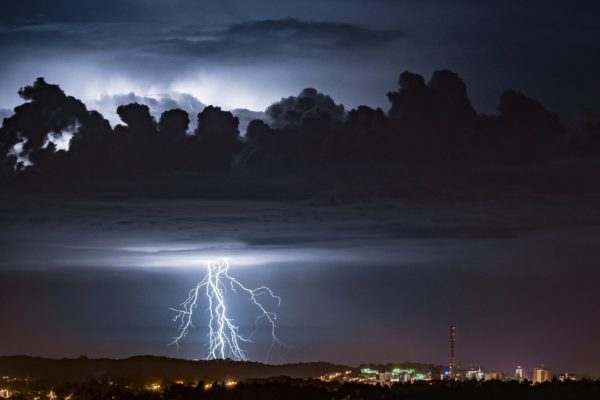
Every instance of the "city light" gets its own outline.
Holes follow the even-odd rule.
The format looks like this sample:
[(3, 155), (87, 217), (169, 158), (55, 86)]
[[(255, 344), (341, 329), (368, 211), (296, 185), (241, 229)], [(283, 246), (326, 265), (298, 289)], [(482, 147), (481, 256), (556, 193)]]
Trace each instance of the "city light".
[(361, 371), (361, 373), (366, 374), (379, 374), (379, 371), (369, 368), (362, 368)]
[(146, 386), (146, 389), (150, 391), (159, 391), (161, 390), (161, 386), (160, 383), (156, 382), (154, 383), (152, 383)]

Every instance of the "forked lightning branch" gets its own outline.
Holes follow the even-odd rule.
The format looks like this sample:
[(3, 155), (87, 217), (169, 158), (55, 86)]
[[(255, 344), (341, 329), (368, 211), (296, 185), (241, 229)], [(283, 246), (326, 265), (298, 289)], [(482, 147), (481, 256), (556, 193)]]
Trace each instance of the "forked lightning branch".
[(176, 314), (172, 321), (179, 322), (178, 334), (170, 344), (179, 347), (179, 342), (186, 337), (194, 326), (194, 320), (199, 306), (206, 304), (206, 312), (208, 316), (208, 352), (204, 359), (220, 359), (231, 358), (237, 360), (247, 360), (244, 344), (252, 341), (251, 336), (245, 336), (240, 333), (240, 329), (231, 314), (227, 301), (228, 295), (244, 295), (255, 309), (257, 314), (255, 322), (257, 329), (261, 320), (266, 321), (272, 338), (267, 357), (276, 345), (281, 344), (276, 334), (276, 321), (277, 315), (266, 307), (262, 301), (267, 297), (280, 305), (282, 299), (273, 293), (268, 287), (264, 286), (253, 289), (246, 287), (229, 273), (229, 263), (225, 260), (221, 262), (207, 262), (207, 275), (189, 293), (188, 298), (182, 303), (180, 308), (171, 308)]

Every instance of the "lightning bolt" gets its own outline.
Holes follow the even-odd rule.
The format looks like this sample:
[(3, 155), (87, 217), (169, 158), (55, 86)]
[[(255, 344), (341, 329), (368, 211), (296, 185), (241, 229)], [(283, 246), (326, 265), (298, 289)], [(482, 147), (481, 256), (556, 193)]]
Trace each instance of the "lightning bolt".
[[(189, 293), (187, 299), (182, 303), (179, 309), (171, 308), (176, 314), (173, 319), (174, 323), (179, 321), (178, 334), (170, 344), (179, 347), (179, 342), (187, 336), (193, 326), (193, 314), (198, 305), (200, 298), (204, 295), (208, 303), (207, 312), (209, 316), (208, 326), (209, 350), (205, 359), (223, 359), (230, 357), (236, 360), (247, 360), (247, 356), (242, 347), (242, 343), (251, 342), (251, 338), (258, 328), (259, 321), (266, 320), (269, 326), (272, 339), (271, 345), (267, 354), (267, 360), (276, 345), (282, 345), (276, 334), (276, 321), (277, 315), (263, 306), (260, 300), (261, 296), (267, 296), (276, 301), (278, 306), (281, 304), (281, 298), (277, 296), (266, 285), (251, 290), (229, 274), (229, 263), (225, 260), (219, 263), (211, 262), (207, 263), (207, 275)], [(256, 330), (248, 337), (241, 335), (238, 327), (228, 313), (226, 302), (227, 292), (246, 295), (257, 310), (257, 316), (255, 320)]]

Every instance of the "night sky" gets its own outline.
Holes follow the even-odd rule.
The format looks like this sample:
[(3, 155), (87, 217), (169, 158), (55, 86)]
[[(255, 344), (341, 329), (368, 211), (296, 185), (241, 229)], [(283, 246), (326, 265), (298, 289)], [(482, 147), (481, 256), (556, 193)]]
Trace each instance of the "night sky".
[[(286, 344), (267, 360), (268, 329), (259, 330), (247, 352), (251, 360), (273, 362), (327, 361), (350, 364), (411, 361), (448, 364), (448, 325), (457, 326), (457, 362), (460, 367), (480, 367), (512, 373), (518, 364), (529, 370), (543, 363), (558, 372), (600, 375), (599, 263), (600, 257), (600, 189), (585, 185), (596, 182), (599, 161), (577, 156), (565, 161), (511, 165), (510, 180), (482, 168), (474, 180), (444, 182), (444, 178), (431, 179), (431, 170), (408, 179), (412, 166), (398, 180), (409, 182), (392, 196), (380, 190), (344, 179), (333, 189), (288, 199), (280, 194), (278, 181), (259, 190), (241, 184), (212, 196), (210, 185), (196, 184), (193, 196), (170, 193), (151, 183), (152, 195), (90, 190), (76, 195), (68, 184), (44, 192), (44, 182), (22, 191), (0, 185), (0, 355), (24, 354), (53, 357), (122, 357), (149, 354), (195, 359), (204, 357), (206, 329), (201, 322), (178, 350), (167, 345), (178, 329), (169, 308), (178, 306), (205, 272), (204, 260), (228, 256), (234, 275), (252, 287), (266, 285), (283, 298), (277, 311), (279, 338)], [(177, 106), (194, 116), (210, 103), (239, 115), (242, 132), (250, 119), (264, 117), (268, 105), (313, 86), (349, 110), (362, 104), (390, 110), (386, 93), (397, 89), (398, 75), (406, 69), (429, 77), (437, 68), (455, 70), (465, 82), (472, 105), (479, 113), (494, 113), (504, 89), (519, 89), (558, 114), (571, 133), (579, 131), (585, 109), (600, 110), (600, 8), (591, 2), (503, 1), (324, 0), (287, 1), (97, 0), (81, 1), (9, 0), (0, 5), (0, 117), (9, 117), (22, 101), (17, 91), (41, 76), (103, 115), (114, 127), (119, 121), (117, 106), (133, 102), (146, 103), (154, 116)], [(243, 313), (235, 316), (243, 331), (253, 331), (254, 315)], [(313, 182), (299, 178), (298, 189)], [(93, 188), (95, 176), (86, 181)]]

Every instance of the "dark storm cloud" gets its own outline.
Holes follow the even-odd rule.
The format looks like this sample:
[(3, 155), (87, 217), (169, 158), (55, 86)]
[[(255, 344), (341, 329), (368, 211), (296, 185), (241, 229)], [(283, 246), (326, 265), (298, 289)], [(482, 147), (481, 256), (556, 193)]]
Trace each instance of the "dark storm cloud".
[(268, 120), (266, 113), (262, 111), (256, 111), (245, 109), (238, 108), (236, 109), (231, 109), (230, 112), (239, 119), (239, 128), (241, 133), (245, 135), (247, 128), (251, 121), (256, 120)]
[[(27, 176), (77, 182), (87, 173), (105, 177), (144, 176), (155, 179), (162, 174), (176, 172), (211, 174), (214, 166), (238, 179), (240, 171), (252, 171), (264, 177), (290, 173), (304, 183), (306, 194), (320, 192), (304, 174), (324, 167), (331, 168), (330, 178), (347, 178), (353, 175), (343, 166), (350, 165), (365, 178), (353, 185), (355, 190), (366, 192), (381, 184), (375, 195), (390, 195), (398, 189), (389, 185), (371, 166), (388, 168), (388, 178), (401, 175), (405, 165), (414, 165), (413, 178), (422, 175), (430, 165), (445, 170), (454, 183), (458, 183), (461, 169), (470, 166), (493, 168), (499, 173), (511, 175), (506, 168), (516, 163), (515, 171), (531, 161), (551, 170), (549, 160), (569, 159), (573, 169), (578, 167), (574, 161), (580, 155), (597, 153), (596, 126), (592, 123), (576, 137), (569, 137), (558, 115), (546, 109), (543, 104), (521, 93), (510, 90), (501, 95), (497, 115), (478, 115), (468, 98), (466, 85), (459, 75), (449, 70), (441, 70), (433, 73), (428, 83), (422, 75), (406, 71), (400, 75), (398, 90), (387, 93), (392, 106), (388, 113), (362, 106), (348, 112), (331, 97), (311, 88), (304, 89), (298, 95), (284, 98), (268, 107), (264, 114), (237, 110), (245, 119), (264, 116), (267, 121), (254, 120), (248, 126), (246, 138), (241, 138), (239, 120), (233, 113), (211, 106), (205, 106), (193, 96), (178, 93), (177, 99), (164, 95), (156, 97), (129, 95), (105, 97), (96, 103), (102, 107), (115, 106), (120, 124), (111, 129), (99, 113), (89, 111), (84, 103), (41, 78), (18, 91), (25, 103), (15, 108), (15, 114), (5, 120), (0, 132), (5, 180)], [(58, 143), (66, 133), (72, 137), (72, 147), (65, 151), (47, 142)], [(194, 120), (199, 122), (185, 136), (180, 131)], [(243, 192), (251, 193), (253, 185), (249, 184)], [(167, 117), (159, 130), (156, 122)], [(293, 189), (295, 185), (290, 179), (288, 189)], [(477, 179), (474, 174), (468, 173), (469, 179)], [(188, 186), (180, 180), (180, 189)]]
[(291, 127), (298, 127), (310, 119), (320, 118), (324, 115), (340, 123), (344, 121), (345, 115), (344, 106), (335, 102), (334, 99), (327, 95), (319, 92), (313, 88), (306, 88), (300, 92), (297, 96), (290, 96), (272, 104), (267, 108), (265, 112), (274, 128)]
[(231, 26), (225, 32), (225, 36), (240, 39), (245, 39), (251, 41), (260, 40), (266, 35), (276, 42), (300, 41), (312, 45), (326, 44), (332, 46), (365, 46), (376, 45), (384, 41), (396, 39), (403, 36), (402, 32), (396, 30), (378, 31), (361, 26), (346, 23), (330, 22), (305, 22), (297, 19), (290, 18), (281, 20), (270, 20), (242, 23)]
[(153, 96), (139, 96), (133, 93), (126, 94), (106, 95), (94, 101), (88, 102), (88, 106), (95, 109), (112, 110), (112, 112), (106, 116), (113, 125), (119, 122), (119, 118), (116, 113), (117, 107), (132, 103), (138, 103), (148, 106), (153, 117), (158, 120), (163, 112), (173, 109), (180, 109), (186, 111), (189, 115), (194, 116), (203, 110), (206, 105), (190, 94), (160, 94)]
[[(174, 109), (179, 109), (188, 113), (191, 117), (190, 132), (196, 128), (196, 120), (195, 116), (203, 110), (207, 105), (191, 94), (183, 93), (160, 94), (154, 95), (139, 96), (133, 93), (126, 94), (106, 95), (94, 100), (89, 100), (86, 103), (89, 108), (102, 110), (106, 118), (110, 121), (113, 126), (121, 121), (116, 112), (118, 106), (134, 103), (144, 104), (148, 106), (153, 117), (158, 120), (163, 112)], [(265, 113), (261, 111), (255, 111), (244, 109), (231, 109), (232, 114), (238, 117), (240, 121), (240, 131), (245, 134), (246, 128), (251, 121), (255, 119), (266, 119)], [(13, 113), (6, 109), (7, 115), (11, 115)]]
[(289, 18), (282, 20), (270, 20), (251, 22), (233, 25), (223, 32), (223, 37), (227, 42), (227, 46), (236, 44), (241, 48), (248, 47), (262, 49), (272, 48), (281, 51), (287, 50), (291, 46), (291, 50), (304, 50), (308, 52), (331, 51), (347, 51), (375, 47), (401, 38), (405, 35), (400, 30), (377, 30), (353, 24), (334, 22), (309, 22)]
[(103, 51), (112, 53), (124, 50), (136, 50), (159, 32), (166, 28), (162, 25), (155, 23), (142, 23), (94, 22), (90, 23), (72, 22), (54, 23), (47, 23), (3, 24), (0, 29), (2, 33), (0, 44), (4, 49), (15, 53), (23, 52), (26, 48), (33, 49), (43, 49), (49, 51), (78, 51), (82, 52)]
[(0, 127), (2, 124), (2, 120), (7, 117), (11, 116), (13, 113), (13, 111), (12, 110), (0, 108)]
[(291, 56), (308, 55), (324, 52), (345, 52), (377, 46), (402, 38), (403, 34), (396, 30), (377, 30), (353, 24), (334, 22), (312, 22), (289, 18), (281, 20), (270, 20), (247, 22), (219, 28), (194, 25), (174, 28), (169, 25), (156, 23), (85, 23), (62, 23), (23, 25), (5, 25), (2, 29), (1, 48), (18, 50), (26, 46), (43, 48), (51, 46), (57, 49), (76, 49), (82, 51), (99, 51), (108, 49), (112, 51), (131, 50), (141, 54), (195, 57), (225, 56), (232, 57), (259, 57), (267, 55), (287, 55)]

